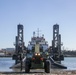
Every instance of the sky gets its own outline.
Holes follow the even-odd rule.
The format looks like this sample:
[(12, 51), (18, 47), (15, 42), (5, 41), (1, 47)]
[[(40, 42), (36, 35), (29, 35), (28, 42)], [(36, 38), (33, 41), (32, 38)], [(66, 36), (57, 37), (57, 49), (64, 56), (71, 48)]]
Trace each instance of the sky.
[(7, 48), (14, 47), (15, 37), (17, 34), (17, 26), (18, 24), (22, 24), (24, 27), (24, 41), (26, 46), (27, 46), (29, 41), (30, 41), (32, 36), (33, 36), (33, 31), (37, 32), (38, 27), (40, 30), (40, 37), (43, 33), (45, 38), (48, 42), (49, 46), (51, 46), (51, 42), (53, 38), (53, 25), (57, 23), (58, 25), (59, 23), (59, 33), (60, 33), (62, 38), (61, 38), (63, 45), (64, 48), (67, 49), (73, 50), (74, 48), (76, 51), (76, 0), (0, 0), (0, 49), (3, 48)]

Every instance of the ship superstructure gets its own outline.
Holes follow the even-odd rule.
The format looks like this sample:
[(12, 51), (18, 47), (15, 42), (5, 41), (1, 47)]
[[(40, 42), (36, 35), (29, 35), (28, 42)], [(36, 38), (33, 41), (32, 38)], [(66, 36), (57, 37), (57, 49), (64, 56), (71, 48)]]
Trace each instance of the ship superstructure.
[(32, 46), (33, 47), (37, 44), (41, 45), (40, 46), (41, 49), (42, 47), (44, 52), (45, 51), (48, 49), (48, 42), (45, 40), (44, 35), (40, 36), (36, 35), (38, 36), (35, 36), (35, 32), (33, 32), (33, 37), (31, 38), (31, 42), (30, 40), (27, 48), (28, 50), (32, 50)]

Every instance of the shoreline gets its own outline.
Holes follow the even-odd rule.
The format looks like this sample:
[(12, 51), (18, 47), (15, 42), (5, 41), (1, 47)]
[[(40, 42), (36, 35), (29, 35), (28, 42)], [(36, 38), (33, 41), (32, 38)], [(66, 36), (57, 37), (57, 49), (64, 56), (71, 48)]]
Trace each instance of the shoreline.
[(32, 72), (28, 73), (22, 72), (0, 72), (0, 75), (9, 75), (7, 74), (12, 75), (76, 75), (76, 70), (61, 70), (63, 71), (59, 70), (55, 71), (54, 70), (49, 73), (41, 72)]

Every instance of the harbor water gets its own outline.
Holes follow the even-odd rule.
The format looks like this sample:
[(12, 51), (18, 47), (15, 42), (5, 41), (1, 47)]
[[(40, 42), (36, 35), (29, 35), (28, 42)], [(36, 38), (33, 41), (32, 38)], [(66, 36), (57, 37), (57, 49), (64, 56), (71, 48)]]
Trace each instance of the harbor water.
[[(10, 69), (11, 66), (14, 65), (15, 61), (11, 59), (13, 58), (10, 57), (0, 57), (0, 72), (10, 72), (15, 71), (16, 73), (16, 69)], [(62, 64), (68, 67), (67, 68), (66, 70), (76, 70), (76, 57), (65, 57), (63, 62), (62, 60)]]

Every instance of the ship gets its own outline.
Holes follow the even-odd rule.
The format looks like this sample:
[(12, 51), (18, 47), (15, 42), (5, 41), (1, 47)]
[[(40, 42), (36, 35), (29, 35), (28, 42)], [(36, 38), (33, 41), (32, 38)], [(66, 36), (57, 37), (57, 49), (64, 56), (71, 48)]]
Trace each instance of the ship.
[(63, 55), (61, 55), (61, 35), (59, 33), (59, 25), (54, 25), (53, 28), (54, 29), (53, 32), (54, 30), (53, 34), (54, 32), (53, 37), (52, 45), (51, 47), (49, 46), (47, 41), (45, 40), (44, 35), (40, 36), (39, 34), (39, 30), (38, 28), (37, 37), (34, 31), (33, 34), (33, 36), (29, 42), (28, 46), (25, 48), (25, 56), (23, 50), (24, 49), (23, 34), (23, 25), (18, 25), (18, 36), (16, 38), (16, 52), (13, 57), (13, 58), (16, 62), (14, 66), (12, 67), (19, 67), (17, 66), (21, 67), (21, 71), (24, 66), (25, 72), (29, 73), (27, 72), (30, 72), (30, 69), (44, 69), (46, 73), (50, 73), (50, 68), (52, 68), (51, 65), (55, 66), (56, 67), (66, 69), (67, 67), (61, 64), (61, 60), (65, 60), (63, 59)]

